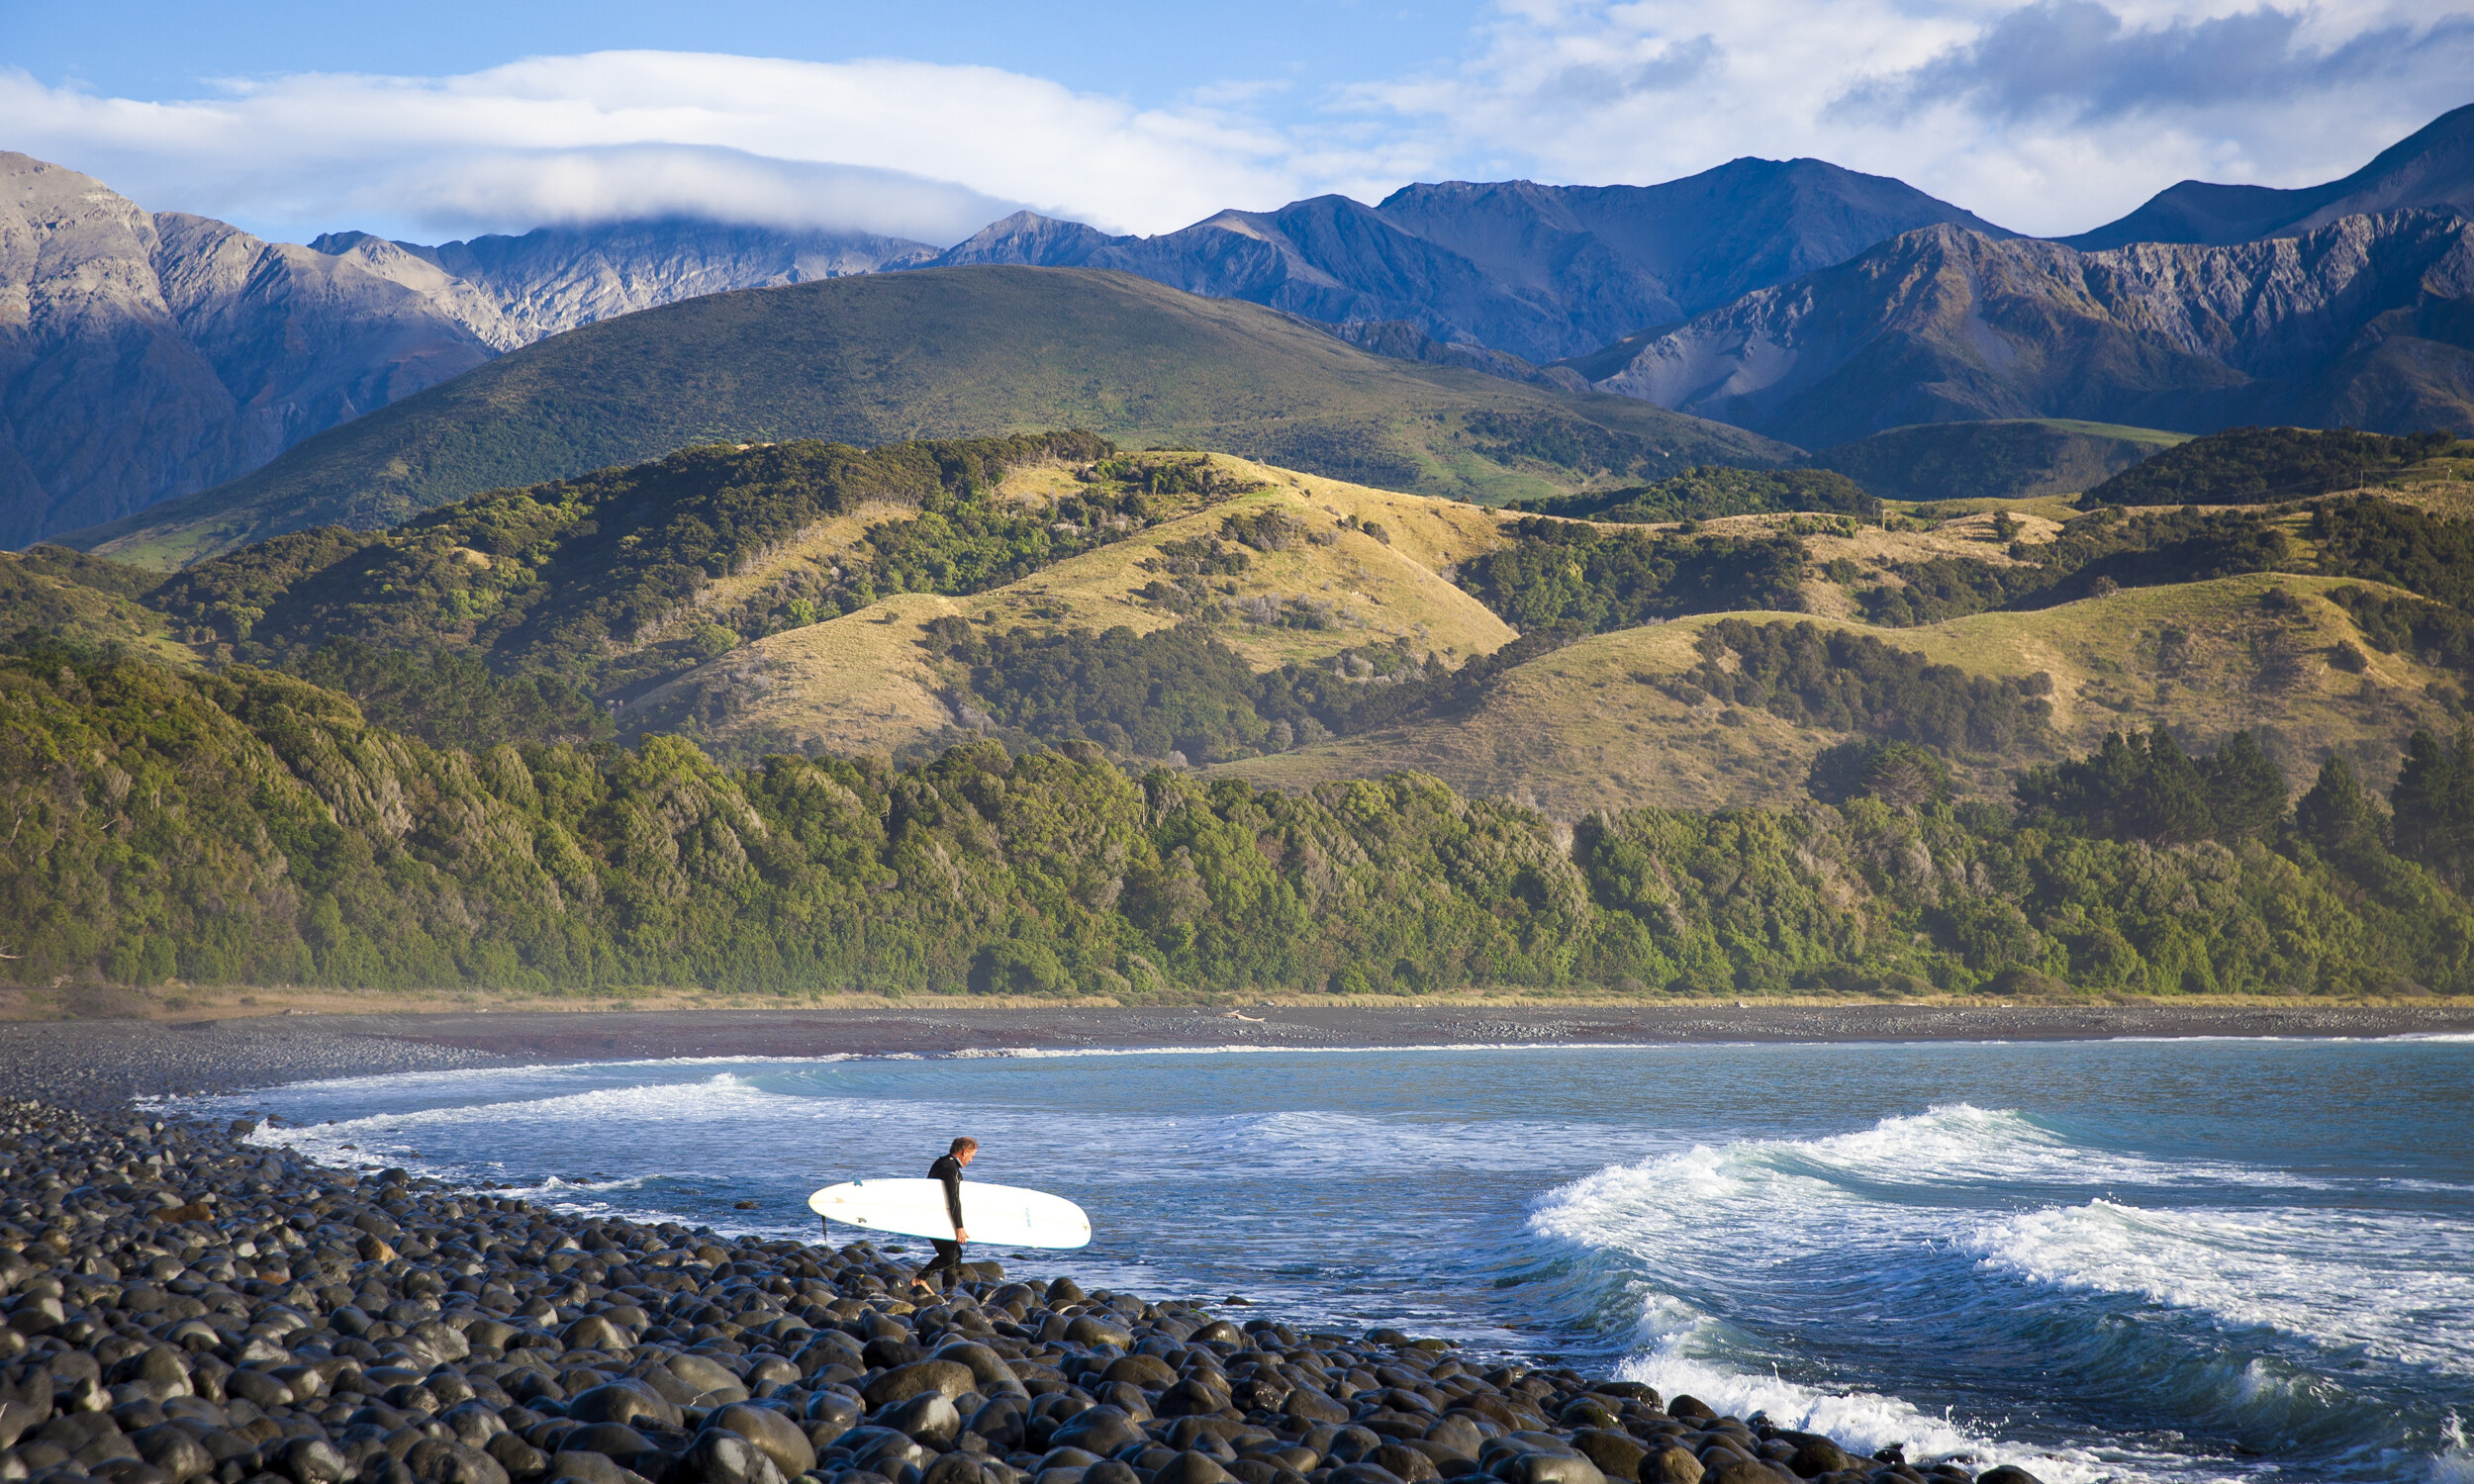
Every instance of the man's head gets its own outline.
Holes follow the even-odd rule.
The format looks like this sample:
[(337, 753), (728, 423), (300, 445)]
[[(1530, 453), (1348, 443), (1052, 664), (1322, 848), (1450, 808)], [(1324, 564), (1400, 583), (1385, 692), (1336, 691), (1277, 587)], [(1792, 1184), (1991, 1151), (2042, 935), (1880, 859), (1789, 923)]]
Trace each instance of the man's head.
[(961, 1136), (954, 1139), (949, 1148), (949, 1154), (961, 1164), (968, 1165), (975, 1157), (979, 1148), (978, 1141), (968, 1136)]

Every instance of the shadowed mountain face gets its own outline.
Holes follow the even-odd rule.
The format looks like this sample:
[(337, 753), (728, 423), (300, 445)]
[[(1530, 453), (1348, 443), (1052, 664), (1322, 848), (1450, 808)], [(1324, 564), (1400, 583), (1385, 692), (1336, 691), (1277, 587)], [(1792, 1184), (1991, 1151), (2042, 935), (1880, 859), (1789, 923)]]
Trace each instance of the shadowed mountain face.
[(1596, 386), (1819, 448), (1904, 424), (1983, 418), (2065, 417), (2202, 432), (2243, 422), (2346, 423), (2376, 430), (2474, 429), (2474, 223), (2453, 214), (2413, 211), (2349, 218), (2303, 235), (2225, 247), (2143, 244), (2094, 254), (2030, 239), (1999, 240), (1950, 226), (1913, 232), (1847, 263), (1570, 363)]
[(2474, 104), (2452, 111), (2382, 153), (2354, 174), (2314, 187), (2284, 190), (2255, 186), (2184, 181), (2158, 194), (2130, 215), (2084, 233), (2057, 239), (2067, 246), (2091, 252), (2137, 242), (2230, 244), (2310, 232), (2348, 216), (2416, 209), (2452, 210), (2474, 216)]
[(1267, 213), (1227, 212), (1162, 236), (1113, 236), (1026, 212), (998, 223), (936, 259), (940, 265), (996, 263), (1115, 268), (1207, 297), (1239, 298), (1330, 324), (1402, 321), (1443, 344), (1476, 344), (1539, 362), (1573, 355), (1650, 325), (1671, 322), (1847, 258), (1900, 232), (1936, 223), (1956, 223), (1998, 237), (2010, 233), (1894, 180), (1851, 172), (1818, 160), (1768, 161), (1748, 158), (1661, 186), (1560, 187), (1529, 182), (1413, 184), (1371, 208), (1343, 197), (1318, 197)]
[(433, 296), (306, 247), (266, 242), (220, 222), (176, 213), (149, 214), (90, 177), (18, 154), (0, 154), (0, 546), (23, 546), (46, 532), (117, 518), (169, 497), (200, 490), (257, 467), (303, 437), (480, 364), (491, 349)]
[(892, 238), (775, 232), (699, 223), (620, 224), (420, 247), (354, 233), (325, 236), (316, 247), (269, 242), (210, 218), (145, 211), (94, 178), (22, 155), (0, 153), (0, 547), (21, 547), (51, 533), (109, 521), (248, 473), (305, 439), (559, 330), (698, 294), (865, 271), (928, 257), (932, 248)]

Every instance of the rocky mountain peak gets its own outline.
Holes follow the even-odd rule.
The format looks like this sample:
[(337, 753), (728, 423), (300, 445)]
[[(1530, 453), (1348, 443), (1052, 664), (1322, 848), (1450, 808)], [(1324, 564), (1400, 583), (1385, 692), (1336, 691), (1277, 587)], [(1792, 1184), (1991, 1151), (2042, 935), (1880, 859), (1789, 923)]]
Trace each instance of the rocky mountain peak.
[(2474, 351), (2464, 331), (2462, 306), (2474, 291), (2474, 222), (2452, 212), (2410, 211), (2348, 217), (2297, 236), (2226, 245), (2144, 243), (2089, 254), (2052, 241), (1994, 237), (1949, 223), (1901, 234), (1853, 260), (1570, 363), (1596, 386), (1818, 448), (1916, 422), (2011, 417), (2063, 417), (2201, 431), (2245, 421), (2474, 428)]
[(2225, 245), (2315, 231), (2345, 218), (2413, 209), (2474, 214), (2474, 104), (2451, 111), (2381, 153), (2353, 174), (2316, 186), (2291, 189), (2186, 180), (2164, 190), (2127, 216), (2090, 232), (2058, 240), (2082, 250), (2101, 250), (2142, 241)]

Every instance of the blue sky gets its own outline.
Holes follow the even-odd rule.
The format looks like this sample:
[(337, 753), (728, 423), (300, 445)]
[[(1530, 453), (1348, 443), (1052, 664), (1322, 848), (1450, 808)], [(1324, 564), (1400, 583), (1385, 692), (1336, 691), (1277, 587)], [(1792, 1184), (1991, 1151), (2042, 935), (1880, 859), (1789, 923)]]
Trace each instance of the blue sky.
[(602, 3), (486, 4), (463, 0), (391, 7), (279, 0), (250, 5), (86, 0), (68, 6), (5, 0), (0, 57), (48, 82), (76, 79), (102, 93), (150, 98), (189, 96), (203, 79), (327, 70), (437, 76), (475, 71), (521, 56), (612, 49), (652, 49), (828, 60), (890, 55), (943, 63), (991, 63), (1058, 80), (1079, 90), (1128, 94), (1141, 104), (1172, 103), (1200, 80), (1273, 80), (1302, 97), (1343, 83), (1460, 59), (1483, 7), (1475, 3), (1361, 4), (1351, 0), (1272, 0), (1248, 6), (1185, 7), (1164, 4), (1093, 3), (1065, 6), (962, 0), (936, 5), (780, 4), (707, 0), (691, 5), (624, 0)]
[(1263, 209), (1328, 190), (1372, 200), (1408, 180), (1458, 178), (1651, 183), (1747, 155), (1817, 157), (1900, 178), (2021, 231), (2061, 233), (2099, 224), (2182, 177), (2293, 185), (2333, 177), (2474, 93), (2474, 14), (2441, 0), (2278, 6), (2233, 0), (1274, 0), (1242, 6), (961, 2), (932, 7), (697, 3), (338, 5), (0, 1), (0, 145), (87, 170), (150, 208), (200, 211), (282, 238), (352, 227), (425, 239), (615, 216), (681, 212), (949, 240), (1023, 205), (1120, 231), (1165, 232), (1225, 207)]

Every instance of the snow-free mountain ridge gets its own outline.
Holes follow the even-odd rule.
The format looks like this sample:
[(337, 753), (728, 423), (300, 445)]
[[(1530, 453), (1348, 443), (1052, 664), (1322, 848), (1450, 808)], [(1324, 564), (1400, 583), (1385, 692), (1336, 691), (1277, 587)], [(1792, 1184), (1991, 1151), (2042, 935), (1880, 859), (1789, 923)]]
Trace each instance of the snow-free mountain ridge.
[(1154, 236), (1116, 236), (1025, 212), (999, 222), (935, 259), (940, 266), (986, 263), (1115, 268), (1210, 297), (1242, 298), (1328, 324), (1402, 321), (1444, 344), (1475, 344), (1540, 363), (1581, 353), (1646, 325), (1673, 321), (1853, 256), (1878, 240), (1921, 226), (1951, 221), (2000, 237), (2011, 233), (1895, 180), (1849, 171), (1822, 161), (1743, 159), (1658, 186), (1558, 187), (1525, 181), (1408, 185), (1373, 208), (1339, 195), (1310, 198), (1271, 212), (1225, 211), (1184, 230)]
[(2345, 218), (2307, 234), (2226, 246), (2145, 243), (2094, 254), (2033, 239), (1997, 239), (1949, 225), (1920, 230), (1875, 246), (1852, 262), (1774, 288), (1574, 363), (1596, 386), (1817, 449), (1903, 424), (1979, 418), (2061, 417), (2194, 431), (2251, 422), (2474, 431), (2474, 220), (2450, 212), (2407, 211)]
[(2226, 245), (2310, 232), (2349, 216), (2422, 209), (2474, 213), (2474, 104), (2451, 111), (2380, 154), (2361, 169), (2335, 181), (2297, 190), (2185, 181), (2159, 193), (2130, 215), (2092, 231), (2057, 240), (2083, 250), (2099, 250), (2141, 241)]
[[(1374, 206), (1327, 195), (1266, 212), (1228, 211), (1160, 236), (1113, 236), (1082, 224), (1018, 213), (946, 249), (891, 237), (675, 221), (562, 227), (431, 246), (336, 232), (308, 246), (270, 242), (211, 218), (146, 211), (91, 177), (21, 155), (0, 154), (0, 545), (111, 520), (246, 474), (308, 437), (551, 334), (705, 294), (912, 267), (1003, 264), (1116, 269), (1200, 296), (1245, 300), (1324, 325), (1362, 349), (1567, 390), (1593, 388), (1700, 411), (1806, 442), (1917, 420), (1994, 416), (2134, 416), (2194, 432), (2236, 417), (2345, 417), (2374, 428), (2468, 427), (2470, 312), (2444, 261), (2416, 257), (2474, 208), (2474, 106), (2449, 113), (2343, 179), (2299, 191), (2182, 182), (2115, 224), (2039, 245), (1900, 182), (1812, 160), (1742, 159), (1654, 187), (1447, 182), (1406, 186)], [(2316, 242), (2283, 267), (2241, 247), (2268, 239)], [(1848, 267), (1906, 260), (1926, 286)], [(2200, 253), (2108, 257), (2141, 243), (2184, 244)], [(1964, 300), (1979, 307), (1944, 324), (1937, 309)]]

